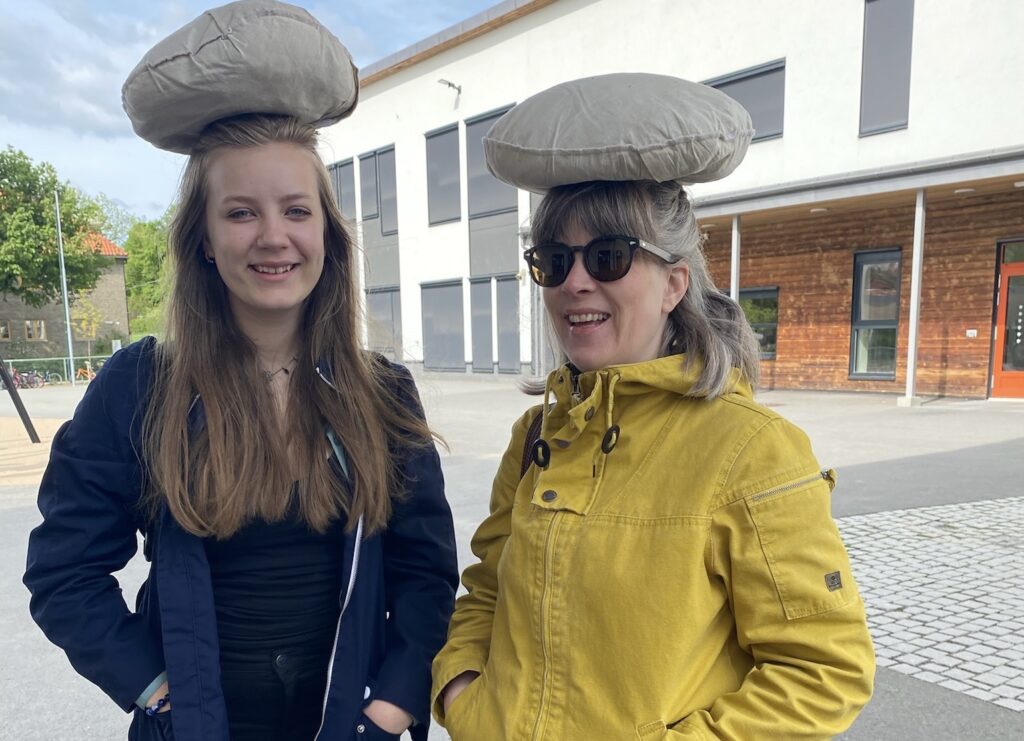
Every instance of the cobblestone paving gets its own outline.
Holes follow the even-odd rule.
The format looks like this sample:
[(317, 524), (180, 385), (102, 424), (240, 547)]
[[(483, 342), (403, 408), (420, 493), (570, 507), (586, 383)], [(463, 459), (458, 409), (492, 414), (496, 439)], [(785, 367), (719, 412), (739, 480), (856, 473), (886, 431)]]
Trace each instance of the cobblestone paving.
[(1024, 712), (1024, 496), (1004, 499), (844, 517), (838, 520), (865, 603), (879, 665), (1020, 712)]

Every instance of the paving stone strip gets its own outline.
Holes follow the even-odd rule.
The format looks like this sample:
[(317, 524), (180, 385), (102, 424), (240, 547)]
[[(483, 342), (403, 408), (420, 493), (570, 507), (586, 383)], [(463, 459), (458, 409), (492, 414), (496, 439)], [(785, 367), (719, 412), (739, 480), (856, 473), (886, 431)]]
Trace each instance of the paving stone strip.
[(853, 570), (865, 602), (879, 665), (1018, 712), (1024, 712), (1024, 496), (1011, 498), (843, 517), (837, 521), (851, 558)]

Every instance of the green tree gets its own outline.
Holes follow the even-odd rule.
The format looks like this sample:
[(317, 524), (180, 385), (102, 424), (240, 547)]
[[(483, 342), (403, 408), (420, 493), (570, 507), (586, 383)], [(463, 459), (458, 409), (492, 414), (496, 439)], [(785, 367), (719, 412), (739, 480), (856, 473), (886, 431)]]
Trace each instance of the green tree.
[(71, 320), (72, 326), (79, 339), (87, 340), (87, 355), (92, 355), (92, 342), (97, 339), (98, 332), (102, 324), (102, 314), (91, 302), (78, 296), (71, 311)]
[(131, 213), (110, 197), (102, 193), (98, 196), (91, 199), (93, 203), (99, 211), (101, 222), (99, 229), (104, 235), (116, 244), (123, 246), (127, 239), (131, 229), (140, 219), (135, 215)]
[(94, 287), (106, 259), (94, 253), (83, 244), (82, 239), (102, 223), (102, 216), (97, 205), (67, 183), (59, 180), (55, 169), (48, 163), (35, 164), (22, 152), (9, 146), (0, 155), (0, 299), (9, 295), (19, 298), (29, 305), (40, 306), (59, 300), (61, 296), (61, 286), (54, 198), (54, 191), (59, 194), (68, 291), (71, 295), (87, 291)]
[(126, 278), (130, 322), (135, 337), (147, 334), (160, 334), (162, 330), (163, 304), (168, 292), (167, 256), (169, 224), (173, 211), (173, 206), (158, 220), (136, 222), (131, 228), (123, 248), (130, 254), (126, 266)]

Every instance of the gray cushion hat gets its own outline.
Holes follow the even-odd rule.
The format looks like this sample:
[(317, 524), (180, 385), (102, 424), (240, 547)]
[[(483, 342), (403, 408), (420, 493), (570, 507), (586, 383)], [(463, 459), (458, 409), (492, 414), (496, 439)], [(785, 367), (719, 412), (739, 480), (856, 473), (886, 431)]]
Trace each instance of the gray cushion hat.
[(741, 163), (754, 132), (749, 113), (733, 99), (712, 87), (670, 76), (642, 73), (616, 73), (564, 82), (530, 97), (510, 110), (493, 125), (483, 141), (488, 167), (496, 177), (514, 186), (540, 193), (560, 185), (596, 180), (613, 181), (633, 180), (676, 181), (684, 183), (708, 182), (725, 177)]
[(358, 98), (358, 74), (344, 45), (304, 9), (272, 0), (241, 0), (207, 11), (154, 46), (129, 75), (122, 89), (122, 104), (137, 134), (159, 148), (188, 154), (204, 128), (214, 121), (246, 113), (287, 114), (315, 126), (331, 125), (353, 112)]

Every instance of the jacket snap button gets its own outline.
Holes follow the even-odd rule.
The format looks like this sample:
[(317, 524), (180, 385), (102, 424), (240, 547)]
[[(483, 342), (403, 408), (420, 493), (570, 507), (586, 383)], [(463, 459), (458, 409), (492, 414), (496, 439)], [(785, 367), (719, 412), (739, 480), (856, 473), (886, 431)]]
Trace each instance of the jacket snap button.
[(275, 663), (279, 666), (283, 666), (287, 663), (288, 659), (287, 655), (283, 654), (280, 654), (275, 657)]
[(547, 502), (551, 502), (557, 498), (557, 493), (553, 490), (546, 490), (542, 495), (542, 499)]
[(590, 421), (594, 417), (595, 411), (594, 407), (589, 407), (586, 411), (584, 416), (586, 421)]
[(357, 733), (361, 734), (365, 734), (366, 730), (366, 725), (359, 723), (356, 728)]
[(555, 440), (557, 446), (562, 449), (567, 449), (570, 445), (570, 441), (559, 439)]

